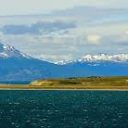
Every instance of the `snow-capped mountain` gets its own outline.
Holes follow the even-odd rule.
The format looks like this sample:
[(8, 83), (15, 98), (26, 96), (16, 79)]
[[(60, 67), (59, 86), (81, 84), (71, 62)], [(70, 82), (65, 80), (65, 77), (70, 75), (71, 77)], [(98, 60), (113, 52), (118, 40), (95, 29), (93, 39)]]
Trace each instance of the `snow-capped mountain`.
[(0, 82), (12, 82), (19, 81), (17, 82), (32, 81), (37, 79), (50, 78), (57, 78), (76, 77), (96, 76), (127, 76), (128, 74), (128, 57), (126, 54), (112, 55), (113, 56), (103, 54), (97, 55), (87, 55), (83, 57), (80, 59), (73, 61), (63, 61), (60, 63), (56, 64), (45, 61), (39, 60), (28, 56), (17, 50), (13, 47), (0, 43)]
[(23, 53), (14, 48), (14, 47), (0, 43), (0, 81), (30, 81), (36, 79), (52, 77), (51, 69), (56, 69), (56, 68), (55, 64), (52, 64), (48, 62), (39, 60), (26, 55)]

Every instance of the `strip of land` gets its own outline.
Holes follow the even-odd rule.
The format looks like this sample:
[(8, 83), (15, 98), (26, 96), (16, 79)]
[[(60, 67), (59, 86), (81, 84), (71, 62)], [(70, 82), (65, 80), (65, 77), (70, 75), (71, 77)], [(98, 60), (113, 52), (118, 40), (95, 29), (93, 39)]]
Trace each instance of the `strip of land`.
[(76, 78), (58, 79), (48, 79), (38, 80), (34, 81), (27, 85), (23, 85), (5, 84), (0, 84), (0, 89), (3, 90), (128, 90), (128, 77), (89, 77), (85, 78)]

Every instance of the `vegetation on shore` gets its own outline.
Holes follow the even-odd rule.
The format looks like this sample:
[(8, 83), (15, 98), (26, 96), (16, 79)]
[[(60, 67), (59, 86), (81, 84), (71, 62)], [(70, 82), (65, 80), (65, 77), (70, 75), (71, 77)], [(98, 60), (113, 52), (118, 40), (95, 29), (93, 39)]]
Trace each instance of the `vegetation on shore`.
[(7, 85), (2, 84), (0, 85), (0, 89), (128, 89), (128, 77), (95, 77), (91, 76), (93, 77), (79, 78), (75, 78), (59, 79), (50, 79), (40, 80), (34, 81), (27, 85), (13, 85), (5, 84)]
[(53, 89), (128, 89), (128, 77), (95, 77), (91, 76), (93, 77), (81, 78), (75, 78), (59, 79), (43, 80), (38, 80), (31, 83), (30, 87), (32, 88), (36, 88)]

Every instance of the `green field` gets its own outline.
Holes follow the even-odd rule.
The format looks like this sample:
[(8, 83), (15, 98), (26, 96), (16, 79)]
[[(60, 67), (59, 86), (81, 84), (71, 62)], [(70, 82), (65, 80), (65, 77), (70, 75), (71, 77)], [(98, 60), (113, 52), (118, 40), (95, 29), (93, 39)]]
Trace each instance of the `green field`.
[(0, 89), (52, 89), (50, 90), (55, 89), (115, 89), (128, 90), (128, 77), (87, 77), (85, 78), (75, 78), (59, 79), (52, 79), (38, 80), (34, 81), (27, 85), (18, 85), (2, 84), (0, 85)]

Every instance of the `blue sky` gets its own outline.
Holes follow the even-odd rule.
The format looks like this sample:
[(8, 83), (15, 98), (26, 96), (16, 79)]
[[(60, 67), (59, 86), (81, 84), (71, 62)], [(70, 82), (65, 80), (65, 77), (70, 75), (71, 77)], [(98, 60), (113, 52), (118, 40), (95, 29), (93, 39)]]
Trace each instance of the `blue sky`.
[[(12, 45), (23, 52), (28, 54), (34, 57), (39, 58), (50, 61), (67, 60), (76, 59), (87, 54), (97, 54), (101, 53), (112, 54), (118, 54), (123, 53), (128, 54), (128, 1), (126, 0), (109, 0), (9, 0), (11, 1), (5, 0), (4, 1), (0, 0), (0, 16), (7, 16), (5, 17), (0, 17), (0, 40), (5, 43)], [(22, 15), (28, 15), (26, 16), (20, 16)], [(18, 16), (11, 16), (16, 15)]]

